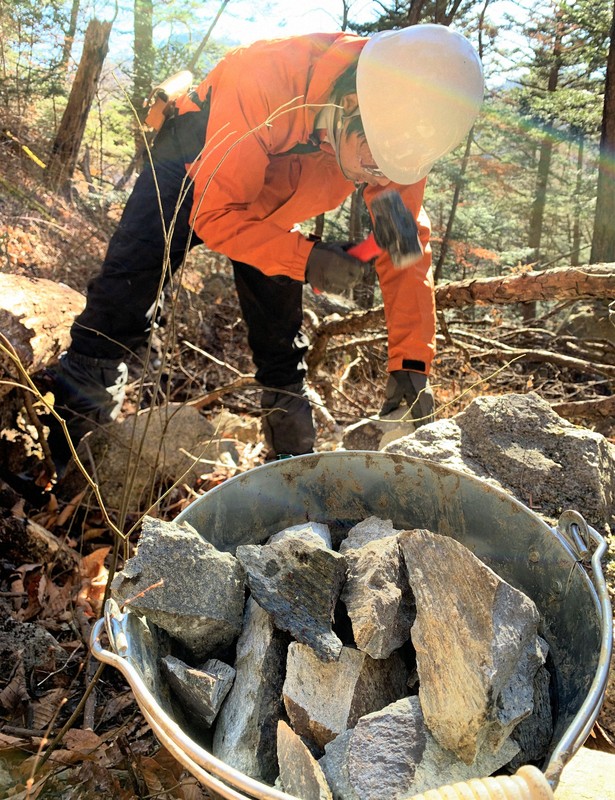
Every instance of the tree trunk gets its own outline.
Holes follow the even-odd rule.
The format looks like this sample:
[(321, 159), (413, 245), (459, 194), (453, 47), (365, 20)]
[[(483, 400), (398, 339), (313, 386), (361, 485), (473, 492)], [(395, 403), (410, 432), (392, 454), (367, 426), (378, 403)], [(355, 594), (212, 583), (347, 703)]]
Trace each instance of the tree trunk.
[[(553, 147), (553, 118), (548, 121), (545, 133), (540, 145), (534, 200), (532, 205), (529, 222), (528, 245), (532, 252), (532, 257), (535, 262), (540, 262), (542, 233)], [(562, 25), (558, 18), (556, 23), (553, 51), (553, 61), (549, 74), (547, 85), (547, 93), (556, 93), (562, 61)], [(535, 302), (521, 306), (522, 319), (526, 322), (536, 317), (536, 307)]]
[(86, 33), (83, 52), (69, 98), (52, 147), (47, 169), (47, 182), (52, 190), (61, 191), (67, 189), (75, 169), (88, 115), (97, 90), (102, 68), (108, 49), (108, 42), (112, 23), (95, 20), (90, 21)]
[[(143, 104), (148, 98), (152, 89), (155, 58), (155, 51), (153, 41), (153, 0), (134, 0), (134, 32), (133, 55), (133, 89), (131, 101), (140, 123), (144, 121), (147, 111)], [(135, 154), (138, 156), (143, 153), (144, 146), (141, 126), (135, 123)]]
[(579, 130), (577, 138), (578, 142), (577, 161), (577, 170), (575, 186), (575, 196), (573, 200), (573, 212), (574, 216), (573, 223), (572, 250), (571, 257), (571, 266), (578, 266), (580, 262), (581, 234), (582, 187), (582, 175), (584, 156), (584, 133)]
[(77, 23), (81, 0), (72, 0), (71, 12), (69, 21), (69, 25), (65, 34), (61, 62), (63, 71), (66, 73), (69, 67), (71, 53), (77, 26)]
[(444, 262), (447, 254), (451, 237), (457, 209), (471, 150), (473, 139), (473, 132), (474, 128), (472, 128), (469, 133), (466, 141), (466, 145), (459, 172), (456, 179), (453, 198), (445, 232), (442, 239), (439, 255), (436, 264), (434, 272), (434, 279), (437, 284), (441, 280)]
[(600, 148), (600, 156), (596, 207), (591, 255), (591, 262), (615, 261), (615, 179), (613, 165), (615, 158), (615, 4), (614, 2), (610, 39), (610, 45), (607, 65)]
[(519, 302), (530, 302), (574, 299), (607, 298), (615, 298), (615, 263), (586, 266), (576, 268), (568, 267), (538, 271), (532, 271), (500, 277), (477, 279), (449, 283), (436, 287), (436, 304), (438, 308), (449, 308), (477, 304), (511, 304)]

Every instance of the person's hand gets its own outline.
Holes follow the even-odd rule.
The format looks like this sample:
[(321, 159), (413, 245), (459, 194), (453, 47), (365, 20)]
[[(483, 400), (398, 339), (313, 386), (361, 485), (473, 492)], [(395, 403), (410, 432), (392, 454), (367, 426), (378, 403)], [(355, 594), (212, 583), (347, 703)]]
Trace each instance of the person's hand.
[(349, 255), (345, 250), (346, 243), (329, 243), (317, 242), (314, 246), (307, 261), (305, 274), (306, 280), (315, 291), (333, 294), (339, 294), (356, 284), (364, 271), (364, 264), (360, 260)]
[(380, 416), (385, 416), (398, 408), (405, 400), (416, 427), (433, 421), (435, 404), (433, 394), (426, 374), (405, 370), (396, 370), (390, 373), (385, 390), (385, 400), (380, 411)]

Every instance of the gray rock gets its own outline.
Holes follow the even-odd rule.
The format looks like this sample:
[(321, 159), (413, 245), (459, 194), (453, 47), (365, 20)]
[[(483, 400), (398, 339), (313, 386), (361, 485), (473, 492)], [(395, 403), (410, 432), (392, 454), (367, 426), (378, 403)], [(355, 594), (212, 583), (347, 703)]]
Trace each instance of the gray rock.
[(327, 779), (334, 769), (338, 776), (334, 788), (334, 800), (379, 800), (383, 797), (398, 800), (450, 784), (492, 774), (510, 760), (517, 753), (517, 746), (508, 740), (498, 752), (478, 753), (475, 762), (468, 766), (448, 750), (440, 746), (426, 727), (418, 697), (406, 697), (382, 709), (361, 718), (353, 730), (335, 740), (325, 748), (325, 756), (320, 762)]
[(241, 632), (244, 598), (244, 573), (239, 563), (231, 554), (221, 552), (207, 542), (188, 523), (178, 524), (145, 517), (136, 552), (112, 582), (112, 595), (120, 606), (130, 600), (130, 607), (164, 630), (188, 648), (197, 660), (205, 659), (219, 648), (230, 644)]
[(291, 537), (265, 545), (244, 545), (237, 548), (236, 555), (246, 572), (249, 587), (253, 597), (263, 608), (271, 614), (275, 624), (279, 629), (287, 631), (298, 641), (310, 645), (322, 660), (332, 661), (338, 657), (343, 644), (332, 630), (332, 622), (336, 603), (339, 597), (346, 573), (345, 558), (338, 553), (323, 547), (322, 543)]
[(319, 763), (330, 787), (335, 800), (359, 800), (359, 796), (353, 791), (348, 770), (348, 750), (353, 731), (349, 730), (339, 735), (325, 746), (325, 754), (319, 759)]
[(0, 666), (2, 675), (8, 679), (19, 660), (22, 661), (27, 677), (34, 668), (43, 669), (50, 672), (54, 671), (64, 665), (67, 659), (66, 653), (53, 636), (38, 624), (17, 621), (12, 616), (6, 616), (0, 623)]
[(379, 421), (370, 419), (363, 419), (346, 427), (342, 434), (342, 441), (343, 447), (347, 450), (378, 450), (383, 433), (383, 428)]
[(549, 688), (550, 684), (550, 676), (548, 670), (544, 667), (540, 667), (535, 676), (533, 690), (533, 709), (532, 714), (520, 722), (513, 731), (511, 738), (518, 744), (520, 751), (510, 763), (509, 768), (512, 773), (525, 764), (535, 764), (541, 767), (549, 751), (554, 730)]
[(534, 603), (526, 596), (506, 583), (455, 539), (416, 529), (399, 534), (400, 547), (406, 562), (410, 583), (416, 599), (417, 615), (412, 631), (420, 683), (419, 695), (426, 724), (439, 744), (455, 753), (470, 765), (486, 742), (495, 750), (516, 724), (528, 714), (527, 693), (510, 691), (512, 684), (518, 689), (519, 663), (526, 659), (525, 675), (532, 687), (531, 663), (538, 669), (536, 637), (539, 615)]
[(214, 755), (249, 776), (272, 784), (277, 776), (276, 742), (277, 738), (277, 723), (284, 715), (282, 692), (288, 638), (275, 630), (270, 616), (250, 598), (246, 605), (243, 630), (237, 644), (237, 655), (235, 664), (236, 676), (233, 686), (222, 706), (217, 718), (213, 740), (212, 751)]
[[(90, 473), (95, 474), (105, 505), (111, 509), (119, 509), (125, 503), (132, 509), (147, 510), (156, 499), (160, 485), (168, 486), (178, 480), (189, 482), (205, 472), (211, 472), (213, 466), (224, 456), (225, 467), (229, 465), (228, 456), (237, 461), (238, 457), (234, 443), (219, 436), (214, 427), (193, 407), (180, 403), (172, 403), (162, 407), (144, 410), (119, 422), (94, 430), (83, 439), (78, 448), (78, 455)], [(60, 485), (62, 496), (72, 497), (87, 486), (81, 471), (72, 460)]]
[(411, 627), (415, 616), (414, 599), (408, 583), (407, 573), (396, 536), (387, 536), (370, 542), (357, 549), (348, 549), (345, 553), (347, 565), (347, 579), (342, 592), (342, 598), (351, 621), (354, 638), (357, 647), (376, 659), (385, 658), (409, 640)]
[(280, 774), (280, 780), (284, 791), (293, 796), (305, 800), (332, 800), (333, 796), (321, 767), (308, 748), (303, 742), (284, 721), (280, 721), (278, 725), (277, 746), (277, 755)]
[(395, 653), (387, 659), (376, 660), (355, 649), (344, 647), (337, 662), (323, 663), (308, 646), (293, 642), (288, 649), (287, 672), (283, 689), (284, 703), (294, 731), (309, 739), (321, 748), (336, 736), (353, 727), (360, 717), (405, 695), (408, 671), (402, 659)]
[(406, 405), (382, 417), (370, 419), (363, 419), (345, 428), (342, 434), (342, 442), (345, 450), (377, 450), (381, 449), (390, 442), (413, 433), (415, 427)]
[(516, 394), (477, 398), (467, 408), (452, 419), (439, 421), (422, 427), (414, 434), (387, 445), (384, 451), (429, 459), (480, 477), (504, 488), (522, 502), (535, 508), (545, 517), (556, 520), (567, 507), (579, 510), (589, 523), (600, 530), (615, 530), (615, 446), (600, 434), (575, 426), (555, 413), (536, 393)]
[(374, 516), (370, 516), (354, 526), (350, 529), (346, 538), (341, 542), (339, 550), (342, 553), (362, 547), (367, 543), (393, 536), (400, 532), (393, 527), (391, 520), (383, 520)]
[(308, 522), (289, 527), (275, 534), (268, 539), (268, 544), (290, 538), (296, 538), (311, 542), (330, 549), (332, 548), (331, 534), (327, 525), (321, 523), (311, 522)]
[(187, 718), (197, 725), (207, 728), (212, 725), (224, 700), (231, 688), (235, 675), (235, 669), (217, 659), (211, 659), (195, 669), (172, 655), (168, 655), (161, 660), (162, 671), (179, 701)]

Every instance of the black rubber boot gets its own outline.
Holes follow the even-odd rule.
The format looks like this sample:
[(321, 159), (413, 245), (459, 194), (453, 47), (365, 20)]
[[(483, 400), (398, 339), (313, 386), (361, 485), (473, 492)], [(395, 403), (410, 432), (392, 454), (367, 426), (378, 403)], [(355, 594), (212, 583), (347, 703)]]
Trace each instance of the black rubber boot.
[[(85, 356), (70, 350), (61, 355), (58, 364), (46, 370), (43, 378), (46, 388), (54, 394), (54, 409), (66, 422), (72, 443), (76, 447), (83, 436), (94, 428), (108, 424), (118, 417), (123, 402), (127, 377), (127, 367), (122, 361), (115, 359), (101, 359)], [(52, 414), (46, 421), (50, 428), (48, 441), (59, 479), (63, 475), (72, 455), (63, 429)]]
[(263, 391), (261, 405), (263, 410), (262, 427), (265, 440), (271, 451), (269, 458), (299, 455), (313, 452), (316, 435), (310, 403), (305, 394), (305, 387), (303, 383), (298, 383), (276, 389)]

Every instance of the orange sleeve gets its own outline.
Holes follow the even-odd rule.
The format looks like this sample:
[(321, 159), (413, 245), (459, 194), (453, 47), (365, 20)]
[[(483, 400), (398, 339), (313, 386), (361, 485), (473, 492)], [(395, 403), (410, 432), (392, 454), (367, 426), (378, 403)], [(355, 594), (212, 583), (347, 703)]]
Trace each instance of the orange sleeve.
[[(388, 254), (384, 251), (376, 260), (376, 268), (383, 297), (388, 336), (388, 370), (410, 369), (429, 373), (435, 350), (436, 321), (434, 287), (431, 265), (431, 248), (429, 242), (431, 231), (430, 221), (422, 206), (425, 180), (411, 186), (390, 185), (385, 188), (399, 191), (407, 207), (416, 219), (424, 254), (421, 260), (404, 269), (398, 269), (394, 267)], [(371, 199), (383, 189), (367, 186), (364, 195), (369, 209)]]
[[(267, 186), (266, 174), (271, 156), (289, 134), (298, 113), (302, 114), (303, 99), (299, 97), (289, 103), (287, 83), (281, 74), (273, 81), (266, 60), (240, 54), (239, 58), (227, 59), (211, 74), (212, 98), (205, 148), (200, 158), (191, 165), (190, 172), (194, 180), (194, 202), (192, 216), (195, 232), (209, 247), (237, 260), (251, 264), (267, 275), (286, 275), (300, 281), (305, 280), (305, 265), (313, 244), (300, 234), (271, 220), (259, 197), (265, 188), (271, 191), (276, 188)], [(207, 92), (207, 82), (199, 88), (199, 94)]]

